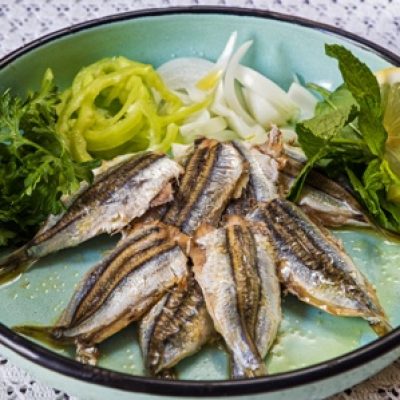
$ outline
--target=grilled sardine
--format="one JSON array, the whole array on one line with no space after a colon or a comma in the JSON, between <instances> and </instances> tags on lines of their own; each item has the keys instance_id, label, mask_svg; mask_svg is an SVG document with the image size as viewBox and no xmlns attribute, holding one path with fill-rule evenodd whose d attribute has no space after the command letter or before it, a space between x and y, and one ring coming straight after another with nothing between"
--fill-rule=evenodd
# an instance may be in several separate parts
<instances>
[{"instance_id":1,"label":"grilled sardine","mask_svg":"<svg viewBox=\"0 0 400 400\"><path fill-rule=\"evenodd\" d=\"M232 215L244 215L259 202L266 202L278 196L278 189L277 184L279 175L278 166L278 162L272 157L259 151L258 149L244 142L234 141L233 145L239 152L246 161L248 166L248 175L249 179L246 187L243 191L239 199L232 200L227 208L226 213Z\"/></svg>"},{"instance_id":2,"label":"grilled sardine","mask_svg":"<svg viewBox=\"0 0 400 400\"><path fill-rule=\"evenodd\" d=\"M281 320L280 289L275 267L275 255L269 237L264 234L263 227L255 223L252 227L239 216L229 216L226 228L217 229L208 227L200 227L195 241L196 245L192 251L195 276L202 290L208 310L213 320L215 328L223 337L232 357L233 364L231 374L234 378L259 376L267 373L263 360L274 340Z\"/></svg>"},{"instance_id":3,"label":"grilled sardine","mask_svg":"<svg viewBox=\"0 0 400 400\"><path fill-rule=\"evenodd\" d=\"M187 277L187 258L181 248L186 246L186 238L174 228L166 226L158 221L152 221L146 224L138 224L137 229L131 229L129 235L125 240L121 241L112 253L92 269L84 278L65 311L55 327L34 327L24 326L13 328L18 332L53 343L67 344L75 344L77 348L77 356L81 361L92 363L96 361L91 351L95 345L117 332L132 322L139 319L170 289L175 286L185 286Z\"/></svg>"},{"instance_id":4,"label":"grilled sardine","mask_svg":"<svg viewBox=\"0 0 400 400\"><path fill-rule=\"evenodd\" d=\"M362 207L352 194L341 185L333 180L313 169L309 174L307 178L300 197L297 203L306 213L310 217L315 221L322 224L327 227L336 227L349 226L366 227L371 225L364 212ZM269 141L265 144L257 147L256 149L276 160L279 171L279 176L277 180L280 196L285 197L296 177L302 169L306 160L304 153L301 148L284 144L282 134L277 128L273 128L270 133ZM252 196L258 201L266 201L260 197Z\"/></svg>"},{"instance_id":5,"label":"grilled sardine","mask_svg":"<svg viewBox=\"0 0 400 400\"><path fill-rule=\"evenodd\" d=\"M183 359L199 351L202 345L208 342L214 332L212 321L208 314L200 288L191 274L186 288L177 286L159 301L140 322L139 335L140 344L147 371L152 375L165 377L165 371L171 374L170 369Z\"/></svg>"},{"instance_id":6,"label":"grilled sardine","mask_svg":"<svg viewBox=\"0 0 400 400\"><path fill-rule=\"evenodd\" d=\"M164 155L151 152L127 158L119 164L97 175L94 185L84 188L78 195L74 195L67 211L57 217L51 216L45 226L38 232L34 238L19 250L0 260L0 282L4 282L16 277L40 258L62 249L75 246L104 232L111 233L119 230L135 218L144 214L152 204L157 205L170 199L167 191L165 191L171 181L178 178L182 170L178 164Z\"/></svg>"},{"instance_id":7,"label":"grilled sardine","mask_svg":"<svg viewBox=\"0 0 400 400\"><path fill-rule=\"evenodd\" d=\"M163 220L166 224L170 224L180 228L182 232L190 235L203 223L215 225L219 222L221 215L230 199L235 194L243 174L243 161L238 151L229 143L220 143L215 140L203 139L196 143L195 149L185 166L185 172L174 200Z\"/></svg>"},{"instance_id":8,"label":"grilled sardine","mask_svg":"<svg viewBox=\"0 0 400 400\"><path fill-rule=\"evenodd\" d=\"M193 234L200 224L205 223L216 225L219 221L222 213L232 196L236 194L242 182L243 176L243 160L240 154L231 144L223 143L208 139L203 139L196 142L193 152L185 162L185 172L174 200L164 216L163 221L168 224L174 225L189 235ZM172 367L185 357L198 351L201 347L211 336L214 330L207 312L202 294L196 282L192 278L187 288L176 288L162 299L154 306L141 323L140 335L141 346L149 373L164 376L166 372L170 377ZM184 319L190 317L190 321L184 325Z\"/></svg>"},{"instance_id":9,"label":"grilled sardine","mask_svg":"<svg viewBox=\"0 0 400 400\"><path fill-rule=\"evenodd\" d=\"M297 205L282 199L276 199L268 203L261 204L246 217L252 222L262 222L266 225L278 256L278 275L285 288L303 301L335 315L343 316L364 317L378 334L384 334L391 330L385 314L371 285L355 265L335 238L328 232L315 225Z\"/></svg>"},{"instance_id":10,"label":"grilled sardine","mask_svg":"<svg viewBox=\"0 0 400 400\"><path fill-rule=\"evenodd\" d=\"M366 227L371 225L358 201L341 185L315 170L312 170L308 176L300 197L297 203L309 217L327 227L336 227L349 226ZM301 170L303 165L295 160L287 157L287 160L279 175L279 186L283 195L287 194L291 185Z\"/></svg>"}]
</instances>

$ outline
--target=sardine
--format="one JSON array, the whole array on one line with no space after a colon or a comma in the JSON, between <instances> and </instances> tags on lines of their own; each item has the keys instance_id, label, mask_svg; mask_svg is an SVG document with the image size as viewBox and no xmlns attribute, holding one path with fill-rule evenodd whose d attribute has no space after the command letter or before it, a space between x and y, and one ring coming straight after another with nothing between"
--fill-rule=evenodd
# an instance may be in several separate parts
<instances>
[{"instance_id":1,"label":"sardine","mask_svg":"<svg viewBox=\"0 0 400 400\"><path fill-rule=\"evenodd\" d=\"M163 297L149 312L142 320L139 327L139 339L146 368L150 375L173 378L174 374L171 370L179 361L199 351L202 346L209 341L214 332L213 324L206 309L201 290L191 274L186 288L177 286Z\"/></svg>"},{"instance_id":2,"label":"sardine","mask_svg":"<svg viewBox=\"0 0 400 400\"><path fill-rule=\"evenodd\" d=\"M244 166L242 158L237 150L229 143L220 143L215 140L203 139L196 143L195 149L185 166L185 172L173 202L163 219L164 223L176 226L183 232L190 235L203 223L215 225L219 222L221 215L232 196L236 193L243 177Z\"/></svg>"},{"instance_id":3,"label":"sardine","mask_svg":"<svg viewBox=\"0 0 400 400\"><path fill-rule=\"evenodd\" d=\"M248 183L240 198L231 201L226 211L226 214L235 215L244 215L259 202L269 201L278 196L278 184L279 170L278 172L279 165L275 158L263 153L256 148L244 142L234 141L233 145L247 162L248 174ZM273 140L272 134L269 141Z\"/></svg>"},{"instance_id":4,"label":"sardine","mask_svg":"<svg viewBox=\"0 0 400 400\"><path fill-rule=\"evenodd\" d=\"M276 337L281 318L280 289L275 266L275 254L269 238L263 231L265 226L257 224L250 225L238 216L229 216L226 227L217 229L208 227L201 227L196 235L195 246L192 250L193 267L196 278L203 292L207 308L213 320L215 328L222 336L232 357L231 375L235 378L260 376L266 374L266 368L263 360Z\"/></svg>"},{"instance_id":5,"label":"sardine","mask_svg":"<svg viewBox=\"0 0 400 400\"><path fill-rule=\"evenodd\" d=\"M338 183L313 169L309 174L307 178L300 197L297 203L309 217L327 227L340 227L347 226L366 227L371 225L361 206L351 193ZM289 157L279 175L279 183L282 195L286 195L296 177L300 172L303 166L302 164Z\"/></svg>"},{"instance_id":6,"label":"sardine","mask_svg":"<svg viewBox=\"0 0 400 400\"><path fill-rule=\"evenodd\" d=\"M372 286L345 252L340 243L325 228L320 228L295 204L283 199L275 199L268 203L261 204L246 216L252 222L263 222L268 229L278 257L278 274L281 282L289 292L297 296L300 300L317 307L329 313L340 316L362 317L368 321L373 329L380 335L388 333L391 329L384 311Z\"/></svg>"},{"instance_id":7,"label":"sardine","mask_svg":"<svg viewBox=\"0 0 400 400\"><path fill-rule=\"evenodd\" d=\"M54 344L68 345L75 344L77 351L77 357L81 362L96 363L95 345L119 331L132 322L139 319L170 289L175 286L185 286L188 272L187 267L187 257L182 250L186 245L188 239L175 228L169 227L157 221L152 221L147 224L138 224L137 229L131 229L129 236L124 240L103 260L87 273L62 316L55 327L41 327L23 326L13 328L18 332Z\"/></svg>"},{"instance_id":8,"label":"sardine","mask_svg":"<svg viewBox=\"0 0 400 400\"><path fill-rule=\"evenodd\" d=\"M205 223L216 225L219 221L222 213L230 199L239 192L245 181L243 160L239 153L231 144L223 143L208 139L202 139L195 142L194 150L185 163L185 172L174 200L163 218L164 223L174 225L188 235L192 235L200 224ZM190 284L185 288L176 288L162 299L154 306L141 323L140 334L140 341L149 374L172 377L171 368L184 358L198 351L204 343L210 339L214 330L209 316L207 312L202 294L195 280L190 280ZM184 324L185 320L190 314L190 323Z\"/></svg>"},{"instance_id":9,"label":"sardine","mask_svg":"<svg viewBox=\"0 0 400 400\"><path fill-rule=\"evenodd\" d=\"M297 203L306 213L310 217L315 221L327 227L341 227L346 226L367 227L371 225L361 205L356 199L345 187L314 169L309 174L307 178L300 197ZM284 197L287 195L292 184L307 160L304 153L301 148L289 145L284 143L282 133L276 127L271 130L268 142L263 145L256 147L259 151L276 160L279 171L278 185L279 189L279 196ZM260 198L255 198L259 201L266 201Z\"/></svg>"},{"instance_id":10,"label":"sardine","mask_svg":"<svg viewBox=\"0 0 400 400\"><path fill-rule=\"evenodd\" d=\"M170 200L170 185L171 181L178 178L182 171L181 167L175 162L164 155L152 152L148 152L137 156L126 158L120 163L97 175L94 184L84 188L76 195L71 198L68 209L59 216L51 216L43 228L38 232L34 238L21 248L0 260L0 282L8 281L16 277L40 258L62 249L75 246L102 233L112 233L119 230L134 219L141 216L152 206Z\"/></svg>"}]
</instances>

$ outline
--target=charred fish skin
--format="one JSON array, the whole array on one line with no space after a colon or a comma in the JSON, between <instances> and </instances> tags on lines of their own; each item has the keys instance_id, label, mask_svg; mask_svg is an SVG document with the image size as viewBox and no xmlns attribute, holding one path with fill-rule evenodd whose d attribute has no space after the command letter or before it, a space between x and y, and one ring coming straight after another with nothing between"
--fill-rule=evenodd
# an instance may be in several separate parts
<instances>
[{"instance_id":1,"label":"charred fish skin","mask_svg":"<svg viewBox=\"0 0 400 400\"><path fill-rule=\"evenodd\" d=\"M281 282L287 290L303 301L335 315L344 316L355 316L365 318L379 335L392 330L372 286L334 238L328 233L318 227L298 206L284 199L276 199L269 203L259 205L246 217L251 221L263 222L270 233L276 251L280 260L278 264L278 274Z\"/></svg>"},{"instance_id":2,"label":"charred fish skin","mask_svg":"<svg viewBox=\"0 0 400 400\"><path fill-rule=\"evenodd\" d=\"M182 235L174 229L156 221L152 221L145 226L141 225L116 247L112 253L87 273L55 327L51 328L31 327L15 327L16 331L33 336L47 335L47 339L56 342L74 344L83 349L90 348L117 332L132 322L141 318L168 290L177 285L185 285L188 273L186 256L178 243L181 239L176 237Z\"/></svg>"},{"instance_id":3,"label":"charred fish skin","mask_svg":"<svg viewBox=\"0 0 400 400\"><path fill-rule=\"evenodd\" d=\"M214 225L218 223L223 212L230 199L234 194L243 172L243 161L238 151L229 143L222 143L209 139L204 139L197 142L193 153L185 165L185 172L173 202L163 219L165 223L178 227L186 234L191 235L203 223Z\"/></svg>"},{"instance_id":4,"label":"charred fish skin","mask_svg":"<svg viewBox=\"0 0 400 400\"><path fill-rule=\"evenodd\" d=\"M132 220L144 214L150 206L153 199L173 180L178 178L182 171L181 167L167 156L153 152L149 152L130 158L111 169L97 176L93 185L83 189L79 195L75 197L66 212L57 217L51 216L48 222L28 244L0 261L0 280L6 280L14 277L16 270L27 268L38 259L56 251L66 248L75 246L102 233L111 233L121 229Z\"/></svg>"},{"instance_id":5,"label":"charred fish skin","mask_svg":"<svg viewBox=\"0 0 400 400\"><path fill-rule=\"evenodd\" d=\"M230 216L225 228L216 229L208 228L205 234L200 229L195 242L197 247L193 249L192 254L195 276L203 292L207 308L213 320L215 328L223 337L232 357L233 364L231 373L233 378L260 376L266 373L265 365L262 361L276 336L281 317L279 282L275 270L275 257L268 238L258 229L254 232L240 216Z\"/></svg>"},{"instance_id":6,"label":"charred fish skin","mask_svg":"<svg viewBox=\"0 0 400 400\"><path fill-rule=\"evenodd\" d=\"M205 305L201 290L191 274L187 287L175 287L160 300L145 316L139 324L139 340L148 373L153 376L163 377L171 375L171 370L183 359L199 351L202 346L210 340L214 333L213 325Z\"/></svg>"},{"instance_id":7,"label":"charred fish skin","mask_svg":"<svg viewBox=\"0 0 400 400\"><path fill-rule=\"evenodd\" d=\"M315 221L327 227L341 227L345 226L366 227L371 226L370 222L363 211L362 207L354 197L343 186L315 170L312 170L309 175L300 197L297 203L303 209L307 215ZM279 183L281 194L286 195L296 177L301 170L303 165L295 160L288 157L284 166L280 172L279 179Z\"/></svg>"}]
</instances>

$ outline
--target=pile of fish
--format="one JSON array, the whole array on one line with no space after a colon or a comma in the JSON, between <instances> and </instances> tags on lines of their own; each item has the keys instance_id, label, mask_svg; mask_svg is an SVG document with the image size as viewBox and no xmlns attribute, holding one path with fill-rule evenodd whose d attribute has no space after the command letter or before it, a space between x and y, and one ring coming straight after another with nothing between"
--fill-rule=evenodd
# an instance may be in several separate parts
<instances>
[{"instance_id":1,"label":"pile of fish","mask_svg":"<svg viewBox=\"0 0 400 400\"><path fill-rule=\"evenodd\" d=\"M38 259L61 249L74 246L102 233L122 232L122 237L112 252L86 274L57 324L51 327L23 326L15 327L16 331L59 346L75 345L77 360L94 365L99 357L97 345L134 321L139 322L139 340L148 373L153 376L175 378L174 368L179 361L199 351L204 344L222 337L231 360L231 377L237 378L261 376L267 373L264 360L277 335L281 319L281 288L295 295L302 301L335 315L363 317L380 336L392 329L372 287L339 243L326 228L345 225L366 226L371 225L356 200L343 187L314 171L297 205L286 200L284 196L302 163L288 146L283 145L280 130L272 129L267 144L255 148L243 142L219 142L209 139L198 139L182 166L165 155L152 152L124 158L110 167L97 173L93 186L82 188L68 203L64 214L51 218L36 236L22 248L0 261L0 278L4 281L14 278Z\"/></svg>"}]
</instances>

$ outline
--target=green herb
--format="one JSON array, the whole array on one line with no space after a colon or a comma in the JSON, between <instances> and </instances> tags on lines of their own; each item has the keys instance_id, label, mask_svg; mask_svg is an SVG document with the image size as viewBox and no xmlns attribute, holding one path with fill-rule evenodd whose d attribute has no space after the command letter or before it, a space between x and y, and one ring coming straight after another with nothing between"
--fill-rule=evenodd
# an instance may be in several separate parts
<instances>
[{"instance_id":1,"label":"green herb","mask_svg":"<svg viewBox=\"0 0 400 400\"><path fill-rule=\"evenodd\" d=\"M372 154L379 156L383 155L385 143L387 139L387 134L383 125L383 108L381 102L381 98L379 85L374 75L367 66L355 57L350 51L339 45L326 45L326 55L337 59L339 63L339 68L342 74L345 84L359 105L360 109L358 119L359 129L362 133L364 139L370 148Z\"/></svg>"},{"instance_id":2,"label":"green herb","mask_svg":"<svg viewBox=\"0 0 400 400\"><path fill-rule=\"evenodd\" d=\"M64 210L61 195L69 194L78 189L81 181L92 181L92 174L91 169L96 163L79 164L72 160L61 137L56 133L56 105L58 101L58 92L54 85L52 72L48 69L44 76L40 90L35 93L29 92L25 100L12 95L9 90L3 93L0 97L0 245L5 245L11 241L16 242L24 240L32 235L42 221L46 219L49 214L57 214Z\"/></svg>"},{"instance_id":3,"label":"green herb","mask_svg":"<svg viewBox=\"0 0 400 400\"><path fill-rule=\"evenodd\" d=\"M383 114L384 106L378 83L374 75L367 66L355 57L350 51L339 45L326 45L326 55L337 59L344 83L332 92L313 84L307 86L316 92L323 98L318 104L313 118L300 122L295 126L299 141L308 158L308 161L292 186L288 198L294 201L298 199L309 171L317 165L328 172L343 173L347 175L354 190L375 221L385 228L400 233L400 205L388 200L388 193L400 190L400 178L390 168L389 164L384 156L387 133L383 125Z\"/></svg>"}]
</instances>

